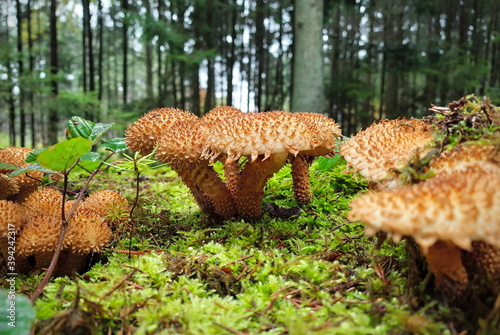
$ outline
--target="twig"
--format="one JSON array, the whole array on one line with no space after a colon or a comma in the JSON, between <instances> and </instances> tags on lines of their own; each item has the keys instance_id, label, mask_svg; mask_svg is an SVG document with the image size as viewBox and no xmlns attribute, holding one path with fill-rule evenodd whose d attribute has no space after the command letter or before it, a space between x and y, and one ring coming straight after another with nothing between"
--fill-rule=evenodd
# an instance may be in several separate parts
<instances>
[{"instance_id":1,"label":"twig","mask_svg":"<svg viewBox=\"0 0 500 335\"><path fill-rule=\"evenodd\" d=\"M108 297L115 291L123 284L129 280L136 272L136 270L133 270L126 275L116 284L112 287L110 291L106 292L101 298L100 301Z\"/></svg>"}]
</instances>

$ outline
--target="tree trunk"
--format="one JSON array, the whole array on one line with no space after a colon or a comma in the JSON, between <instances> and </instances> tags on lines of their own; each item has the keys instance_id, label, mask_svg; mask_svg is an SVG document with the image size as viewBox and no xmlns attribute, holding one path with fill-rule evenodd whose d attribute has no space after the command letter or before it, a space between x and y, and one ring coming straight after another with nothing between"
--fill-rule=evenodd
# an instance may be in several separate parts
<instances>
[{"instance_id":1,"label":"tree trunk","mask_svg":"<svg viewBox=\"0 0 500 335\"><path fill-rule=\"evenodd\" d=\"M153 53L151 41L150 37L148 37L144 40L145 50L145 54L146 76L146 97L150 102L153 98ZM146 16L147 20L153 20L151 12L151 7L150 0L144 0L144 4L146 11Z\"/></svg>"},{"instance_id":2,"label":"tree trunk","mask_svg":"<svg viewBox=\"0 0 500 335\"><path fill-rule=\"evenodd\" d=\"M34 72L35 58L33 54L33 43L32 24L31 1L32 0L28 0L26 10L27 22L28 44L28 50L29 72L31 76ZM29 107L30 125L30 131L31 147L34 148L36 147L36 135L35 124L34 101L34 95L33 90L31 87L28 92Z\"/></svg>"},{"instance_id":3,"label":"tree trunk","mask_svg":"<svg viewBox=\"0 0 500 335\"><path fill-rule=\"evenodd\" d=\"M88 71L87 66L87 34L88 32L87 25L89 22L88 18L89 12L89 0L82 0L83 12L83 16L82 23L83 27L82 32L82 80L83 92L88 92L88 80L87 75ZM89 116L85 115L86 119Z\"/></svg>"},{"instance_id":4,"label":"tree trunk","mask_svg":"<svg viewBox=\"0 0 500 335\"><path fill-rule=\"evenodd\" d=\"M50 25L50 73L51 75L50 80L52 97L55 99L57 97L58 93L57 72L58 74L58 52L57 29L57 19L56 12L57 0L50 0L50 13L49 17ZM53 108L49 108L48 125L48 134L47 134L49 143L56 143L57 141L59 117L57 109Z\"/></svg>"},{"instance_id":5,"label":"tree trunk","mask_svg":"<svg viewBox=\"0 0 500 335\"><path fill-rule=\"evenodd\" d=\"M20 84L19 87L19 111L20 141L20 145L24 147L25 146L26 130L26 118L24 106L25 92L24 84L23 83L25 79L24 76L23 48L22 37L22 20L23 14L22 12L20 0L16 0L17 22L17 40L18 62L18 80Z\"/></svg>"},{"instance_id":6,"label":"tree trunk","mask_svg":"<svg viewBox=\"0 0 500 335\"><path fill-rule=\"evenodd\" d=\"M323 83L323 53L322 49L323 43L322 37L323 21L323 0L295 0L294 45L293 70L293 81L292 112L299 112L311 111L321 113L325 112L325 107Z\"/></svg>"},{"instance_id":7,"label":"tree trunk","mask_svg":"<svg viewBox=\"0 0 500 335\"><path fill-rule=\"evenodd\" d=\"M123 104L126 104L128 100L128 57L127 52L128 54L128 15L129 15L128 11L129 5L128 0L121 0L123 14L124 14L122 26L122 53L123 59L122 66L123 64L122 71L123 79L122 84L123 94L122 99L123 97Z\"/></svg>"},{"instance_id":8,"label":"tree trunk","mask_svg":"<svg viewBox=\"0 0 500 335\"><path fill-rule=\"evenodd\" d=\"M98 59L98 100L102 102L103 92L103 30L104 28L103 23L102 0L98 0L98 32L99 36L98 38L99 42Z\"/></svg>"}]
</instances>

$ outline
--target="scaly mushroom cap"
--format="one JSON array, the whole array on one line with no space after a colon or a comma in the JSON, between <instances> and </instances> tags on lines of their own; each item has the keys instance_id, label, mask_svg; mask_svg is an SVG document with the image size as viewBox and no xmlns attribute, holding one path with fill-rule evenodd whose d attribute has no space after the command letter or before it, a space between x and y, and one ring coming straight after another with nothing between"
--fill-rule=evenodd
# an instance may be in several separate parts
<instances>
[{"instance_id":1,"label":"scaly mushroom cap","mask_svg":"<svg viewBox=\"0 0 500 335\"><path fill-rule=\"evenodd\" d=\"M24 223L24 217L23 208L18 204L12 201L0 200L0 238L7 237L8 233L13 231L16 235L22 227Z\"/></svg>"},{"instance_id":2,"label":"scaly mushroom cap","mask_svg":"<svg viewBox=\"0 0 500 335\"><path fill-rule=\"evenodd\" d=\"M431 161L430 166L436 175L444 173L448 173L454 171L462 171L473 166L480 166L483 170L488 169L497 169L500 165L500 151L493 145L473 145L465 143L454 147L453 149L444 151L437 157Z\"/></svg>"},{"instance_id":3,"label":"scaly mushroom cap","mask_svg":"<svg viewBox=\"0 0 500 335\"><path fill-rule=\"evenodd\" d=\"M28 154L34 150L22 147L11 147L0 150L0 162L2 162L14 165L21 167L25 167L30 164L24 162ZM39 180L43 178L43 172L39 171L31 171L27 173L33 178L28 177L25 173L13 177L16 181L20 189L28 187L38 187L41 183ZM12 170L0 169L0 174L7 174L13 171Z\"/></svg>"},{"instance_id":4,"label":"scaly mushroom cap","mask_svg":"<svg viewBox=\"0 0 500 335\"><path fill-rule=\"evenodd\" d=\"M422 120L412 119L408 120L404 118L395 120L384 120L378 123L373 124L365 130L360 132L350 139L341 144L341 154L347 162L347 166L352 168L366 178L373 181L378 181L388 176L389 173L396 169L401 168L405 165L410 158L418 152L422 158L426 152L424 149L428 143L432 140L432 129L430 125Z\"/></svg>"},{"instance_id":5,"label":"scaly mushroom cap","mask_svg":"<svg viewBox=\"0 0 500 335\"><path fill-rule=\"evenodd\" d=\"M63 196L59 191L50 187L44 187L30 194L23 203L23 207L26 208L28 215L39 215L50 216L54 217L61 218L62 213L61 209Z\"/></svg>"},{"instance_id":6,"label":"scaly mushroom cap","mask_svg":"<svg viewBox=\"0 0 500 335\"><path fill-rule=\"evenodd\" d=\"M16 179L9 177L5 174L0 174L0 200L5 200L10 196L18 193L20 189Z\"/></svg>"},{"instance_id":7,"label":"scaly mushroom cap","mask_svg":"<svg viewBox=\"0 0 500 335\"><path fill-rule=\"evenodd\" d=\"M271 111L273 112L255 113L248 113L241 116L229 117L224 119L217 123L212 125L208 134L206 144L202 154L202 157L215 161L220 154L227 154L226 162L230 163L237 160L242 156L249 156L253 162L260 155L264 155L264 160L272 154L287 152L296 155L301 151L311 150L320 145L320 141L309 130L307 126L292 114L279 111Z\"/></svg>"},{"instance_id":8,"label":"scaly mushroom cap","mask_svg":"<svg viewBox=\"0 0 500 335\"><path fill-rule=\"evenodd\" d=\"M500 188L500 168L496 170L483 170L477 167L465 170L437 176L419 184L404 186L399 189L376 193L371 192L351 201L350 205L352 209L348 216L351 221L361 221L367 224L366 232L371 235L380 230L393 235L397 239L404 235L412 236L424 251L438 240L451 242L465 250L471 250L471 241L481 240L500 248Z\"/></svg>"},{"instance_id":9,"label":"scaly mushroom cap","mask_svg":"<svg viewBox=\"0 0 500 335\"><path fill-rule=\"evenodd\" d=\"M126 132L126 141L128 149L135 152L139 151L144 155L151 153L154 149L157 143L158 139L162 137L164 131L176 122L182 120L195 120L199 118L193 114L180 109L170 108L162 108L158 109L155 109L145 114L132 124L128 128Z\"/></svg>"},{"instance_id":10,"label":"scaly mushroom cap","mask_svg":"<svg viewBox=\"0 0 500 335\"><path fill-rule=\"evenodd\" d=\"M27 217L27 222L17 239L17 247L18 253L22 256L28 256L41 253L53 253L57 245L61 230L62 221L61 218L42 214L35 215L31 215Z\"/></svg>"},{"instance_id":11,"label":"scaly mushroom cap","mask_svg":"<svg viewBox=\"0 0 500 335\"><path fill-rule=\"evenodd\" d=\"M71 219L69 223L64 241L64 249L80 255L84 255L93 252L100 252L104 247L108 245L111 238L111 230L104 218L95 213L83 213L77 212Z\"/></svg>"},{"instance_id":12,"label":"scaly mushroom cap","mask_svg":"<svg viewBox=\"0 0 500 335\"><path fill-rule=\"evenodd\" d=\"M301 112L292 114L306 125L306 126L315 138L315 141L319 143L313 150L300 151L299 155L312 156L321 156L331 154L336 144L336 139L341 138L341 131L338 124L331 118L325 115L317 113L310 113Z\"/></svg>"},{"instance_id":13,"label":"scaly mushroom cap","mask_svg":"<svg viewBox=\"0 0 500 335\"><path fill-rule=\"evenodd\" d=\"M244 113L241 110L233 107L227 106L221 106L213 109L206 113L201 119L204 122L211 123L209 124L214 124L228 117L240 116Z\"/></svg>"},{"instance_id":14,"label":"scaly mushroom cap","mask_svg":"<svg viewBox=\"0 0 500 335\"><path fill-rule=\"evenodd\" d=\"M93 213L101 217L112 227L114 227L122 221L126 219L130 211L130 209L127 201L119 192L111 190L102 190L93 193L82 203L78 206L77 211L79 213L86 211Z\"/></svg>"},{"instance_id":15,"label":"scaly mushroom cap","mask_svg":"<svg viewBox=\"0 0 500 335\"><path fill-rule=\"evenodd\" d=\"M177 166L185 165L189 165L190 163L200 161L200 157L206 137L207 126L198 119L194 120L189 120L179 121L175 123L170 127L164 130L164 134L158 141L158 148L154 156L161 162L168 164L173 164Z\"/></svg>"}]
</instances>

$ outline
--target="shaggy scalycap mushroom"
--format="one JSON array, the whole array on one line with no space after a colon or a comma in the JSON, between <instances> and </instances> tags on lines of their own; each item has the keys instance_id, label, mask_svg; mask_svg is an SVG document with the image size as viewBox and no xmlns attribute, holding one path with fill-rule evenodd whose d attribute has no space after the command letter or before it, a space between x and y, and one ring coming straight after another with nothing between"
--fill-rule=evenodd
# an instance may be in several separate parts
<instances>
[{"instance_id":1,"label":"shaggy scalycap mushroom","mask_svg":"<svg viewBox=\"0 0 500 335\"><path fill-rule=\"evenodd\" d=\"M403 167L413 155L417 154L422 158L426 153L425 148L432 139L433 130L430 124L422 120L401 118L396 120L383 120L372 125L341 144L341 154L347 162L347 166L371 181L378 181L390 177L390 173L396 169Z\"/></svg>"},{"instance_id":2,"label":"shaggy scalycap mushroom","mask_svg":"<svg viewBox=\"0 0 500 335\"><path fill-rule=\"evenodd\" d=\"M398 189L384 192L371 192L351 201L350 205L353 210L347 215L350 220L363 222L367 225L366 234L373 234L377 231L385 231L397 240L404 236L411 236L421 248L426 257L430 269L436 277L436 286L440 289L446 290L450 287L462 292L467 283L467 274L460 260L460 249L472 251L472 241L482 241L495 247L500 247L500 178L500 168L484 170L476 166L464 170L443 174L414 185L404 186ZM458 285L450 284L449 280Z\"/></svg>"},{"instance_id":3,"label":"shaggy scalycap mushroom","mask_svg":"<svg viewBox=\"0 0 500 335\"><path fill-rule=\"evenodd\" d=\"M0 174L0 200L6 200L11 196L18 193L20 189L19 185L15 179L10 177L5 174Z\"/></svg>"},{"instance_id":4,"label":"shaggy scalycap mushroom","mask_svg":"<svg viewBox=\"0 0 500 335\"><path fill-rule=\"evenodd\" d=\"M207 213L211 218L217 221L232 218L235 213L233 197L217 174L209 164L208 160L200 158L208 127L207 124L198 119L194 120L179 121L171 127L165 130L165 134L158 142L158 149L155 155L158 160L171 166L178 174L191 191L196 200L203 212Z\"/></svg>"},{"instance_id":5,"label":"shaggy scalycap mushroom","mask_svg":"<svg viewBox=\"0 0 500 335\"><path fill-rule=\"evenodd\" d=\"M121 222L127 219L130 209L127 200L119 192L112 190L101 190L92 193L78 208L79 212L87 211L95 214L98 216L103 218L110 227L115 227Z\"/></svg>"},{"instance_id":6,"label":"shaggy scalycap mushroom","mask_svg":"<svg viewBox=\"0 0 500 335\"><path fill-rule=\"evenodd\" d=\"M170 108L162 108L158 109L155 109L145 114L127 128L125 138L128 147L131 151L140 152L144 155L151 153L156 145L158 140L163 136L164 131L174 124L175 122L183 120L195 120L199 118L193 114L180 109Z\"/></svg>"},{"instance_id":7,"label":"shaggy scalycap mushroom","mask_svg":"<svg viewBox=\"0 0 500 335\"><path fill-rule=\"evenodd\" d=\"M239 215L250 220L257 218L262 214L261 201L263 194L263 188L267 180L282 167L289 155L296 156L302 152L309 154L322 145L329 145L330 136L337 133L338 128L325 126L321 128L322 122L318 121L308 114L297 115L280 111L244 114L239 116L229 117L211 125L203 151L202 156L212 161L224 156L224 164L231 164L244 155L249 159L241 174L239 184L235 193L235 199ZM322 133L317 130L326 128L330 129Z\"/></svg>"}]
</instances>

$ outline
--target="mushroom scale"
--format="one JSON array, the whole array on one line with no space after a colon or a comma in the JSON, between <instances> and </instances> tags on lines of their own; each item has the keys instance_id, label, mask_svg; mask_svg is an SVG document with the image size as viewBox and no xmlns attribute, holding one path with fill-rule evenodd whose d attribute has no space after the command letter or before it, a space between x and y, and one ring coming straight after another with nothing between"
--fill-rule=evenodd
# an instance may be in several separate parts
<instances>
[{"instance_id":1,"label":"mushroom scale","mask_svg":"<svg viewBox=\"0 0 500 335\"><path fill-rule=\"evenodd\" d=\"M199 118L193 114L180 109L170 108L158 108L160 109L155 109L145 114L127 128L125 138L129 150L136 152L140 152L144 155L151 153L157 144L157 141L162 137L165 130L178 121L185 120L195 120Z\"/></svg>"},{"instance_id":2,"label":"mushroom scale","mask_svg":"<svg viewBox=\"0 0 500 335\"><path fill-rule=\"evenodd\" d=\"M361 131L350 139L341 144L341 154L347 162L347 166L352 168L366 178L372 181L379 181L388 177L393 170L403 167L406 163L413 155L417 154L422 158L426 153L425 147L431 142L433 133L432 126L428 123L422 120L402 118L394 120L383 120L378 123L374 123L364 131Z\"/></svg>"},{"instance_id":3,"label":"mushroom scale","mask_svg":"<svg viewBox=\"0 0 500 335\"><path fill-rule=\"evenodd\" d=\"M106 223L111 227L116 227L121 222L126 220L130 211L130 209L127 200L119 192L112 190L99 190L101 191L94 192L82 203L78 206L77 211L81 212L88 211L97 215L105 219Z\"/></svg>"}]
</instances>

